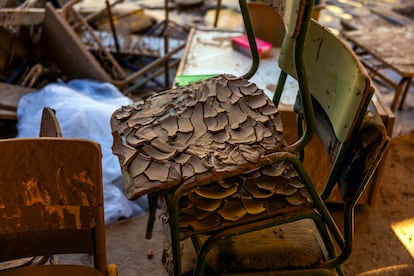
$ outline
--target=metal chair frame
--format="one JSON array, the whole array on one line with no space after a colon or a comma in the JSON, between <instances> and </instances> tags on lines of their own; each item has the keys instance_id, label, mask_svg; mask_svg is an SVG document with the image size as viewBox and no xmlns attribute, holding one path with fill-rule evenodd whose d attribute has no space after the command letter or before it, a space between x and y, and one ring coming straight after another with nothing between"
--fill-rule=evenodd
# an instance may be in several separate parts
<instances>
[{"instance_id":1,"label":"metal chair frame","mask_svg":"<svg viewBox=\"0 0 414 276\"><path fill-rule=\"evenodd\" d=\"M303 269L303 273L312 273L321 271L343 273L340 266L348 257L352 250L354 208L366 185L375 171L388 145L388 138L382 133L383 125L375 124L380 133L368 149L364 149L364 170L353 179L349 179L341 175L350 169L345 167L347 161L352 160L351 150L358 145L362 122L366 116L369 102L373 93L369 77L351 49L334 35L316 22L310 20L314 1L298 1L287 4L291 8L297 6L289 11L297 14L296 21L289 21L279 60L282 71L273 101L278 104L285 77L289 74L298 80L299 88L297 108L299 119L299 134L303 134L296 142L277 151L266 154L246 172L245 168L216 175L214 180L200 177L199 181L189 181L148 193L150 212L146 237L151 237L152 225L155 215L155 208L158 197L163 197L168 215L168 223L170 231L174 274L181 275L180 261L181 255L180 240L186 237L191 237L198 254L194 275L203 275L206 265L206 257L210 249L225 239L234 238L243 233L251 232L271 226L307 218L313 219L321 234L329 256L315 270ZM308 193L311 204L305 203L297 208L290 208L283 217L273 213L252 219L248 219L216 226L209 230L195 230L182 235L180 228L181 200L190 191L222 181L231 181L231 177L252 177L252 173L280 163L287 163L295 170ZM320 195L298 155L309 143L316 132L330 155L333 166L324 191ZM114 112L112 127L114 131L114 145L123 145L124 152L113 147L121 160L121 164L128 180L128 165L136 152L125 139L126 132L133 131L133 122L127 123L135 105ZM338 182L345 202L344 215L345 229L344 234L339 230L324 201ZM195 97L203 83L197 83L168 91L150 99L147 103L165 104L168 93ZM239 0L254 58L255 47L254 34L249 26L248 11L245 6L245 1ZM201 243L198 234L209 235L207 241ZM340 55L337 59L341 66L332 63L332 55ZM284 1L269 1L279 7L283 7ZM334 242L342 249L340 253L336 254ZM255 60L251 70L255 71ZM225 81L231 81L224 76ZM132 186L131 180L127 185ZM174 105L175 101L169 104Z\"/></svg>"}]
</instances>

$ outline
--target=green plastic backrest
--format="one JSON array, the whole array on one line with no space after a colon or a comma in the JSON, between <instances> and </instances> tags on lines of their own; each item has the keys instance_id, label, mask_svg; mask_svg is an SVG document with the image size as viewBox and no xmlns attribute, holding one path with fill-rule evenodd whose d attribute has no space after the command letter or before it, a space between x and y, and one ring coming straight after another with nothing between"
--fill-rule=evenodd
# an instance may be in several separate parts
<instances>
[{"instance_id":1,"label":"green plastic backrest","mask_svg":"<svg viewBox=\"0 0 414 276\"><path fill-rule=\"evenodd\" d=\"M326 28L312 20L309 29L304 48L304 64L307 76L307 81L311 95L316 99L327 115L332 125L336 137L340 142L344 142L348 139L352 129L357 125L360 119L357 115L367 106L367 101L372 97L372 92L370 86L370 79L362 65L350 47L334 34ZM281 69L296 79L296 72L293 57L294 40L291 38L286 38L283 43L278 61Z\"/></svg>"},{"instance_id":2,"label":"green plastic backrest","mask_svg":"<svg viewBox=\"0 0 414 276\"><path fill-rule=\"evenodd\" d=\"M307 1L314 1L312 0L265 0L270 5L280 14L283 19L285 25L286 35L292 38L297 37L302 23L302 18L304 13L305 5Z\"/></svg>"}]
</instances>

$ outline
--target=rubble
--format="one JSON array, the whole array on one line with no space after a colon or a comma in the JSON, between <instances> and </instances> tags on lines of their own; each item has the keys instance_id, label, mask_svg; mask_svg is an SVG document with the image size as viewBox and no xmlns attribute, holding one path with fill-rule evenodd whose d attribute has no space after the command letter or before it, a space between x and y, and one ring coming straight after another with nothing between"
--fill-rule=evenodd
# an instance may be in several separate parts
<instances>
[{"instance_id":1,"label":"rubble","mask_svg":"<svg viewBox=\"0 0 414 276\"><path fill-rule=\"evenodd\" d=\"M148 85L151 91L169 88L172 84L172 77L168 76L178 65L190 28L169 18L170 10L175 9L175 5L170 5L164 10L169 1L158 1L148 8L144 1L126 2L122 0L114 1L110 4L106 1L95 2L74 0L75 1L53 1L47 4L43 1L27 1L23 3L16 1L0 1L0 82L8 85L6 90L1 88L0 119L18 120L15 113L20 96L28 91L40 89L48 84L61 81L66 82L73 79L90 79L112 83L128 96L144 96ZM165 14L162 18L153 16L154 9ZM5 99L14 98L12 107ZM18 94L14 90L22 90Z\"/></svg>"}]
</instances>

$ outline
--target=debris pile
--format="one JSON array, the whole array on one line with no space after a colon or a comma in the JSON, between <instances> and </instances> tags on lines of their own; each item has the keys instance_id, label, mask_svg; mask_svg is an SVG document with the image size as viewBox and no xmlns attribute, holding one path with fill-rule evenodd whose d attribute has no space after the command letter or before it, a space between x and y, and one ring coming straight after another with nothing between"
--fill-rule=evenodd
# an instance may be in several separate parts
<instances>
[{"instance_id":1,"label":"debris pile","mask_svg":"<svg viewBox=\"0 0 414 276\"><path fill-rule=\"evenodd\" d=\"M190 26L185 26L170 19L168 13L177 7L168 7L168 1L164 1L167 7L150 7L151 9L163 12L163 19L157 18L147 12L149 8L137 1L125 3L121 0L111 1L105 0L105 4L94 2L88 7L88 1L75 0L60 4L64 1L31 1L20 3L16 1L0 1L0 90L2 97L0 104L0 119L17 120L16 111L19 99L27 93L40 89L48 84L61 81L66 82L73 79L90 79L114 84L126 96L146 96L148 91L159 91L171 87L173 78L169 75L176 70L183 51Z\"/></svg>"}]
</instances>

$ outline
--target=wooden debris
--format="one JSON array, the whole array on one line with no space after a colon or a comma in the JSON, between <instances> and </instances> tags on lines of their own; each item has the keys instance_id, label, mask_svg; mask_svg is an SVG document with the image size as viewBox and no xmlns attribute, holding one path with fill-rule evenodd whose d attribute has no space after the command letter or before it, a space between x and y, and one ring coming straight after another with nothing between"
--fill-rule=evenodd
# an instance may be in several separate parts
<instances>
[{"instance_id":1,"label":"wooden debris","mask_svg":"<svg viewBox=\"0 0 414 276\"><path fill-rule=\"evenodd\" d=\"M0 82L0 119L13 120L17 120L17 111L18 103L21 97L25 95L34 91L34 89Z\"/></svg>"}]
</instances>

